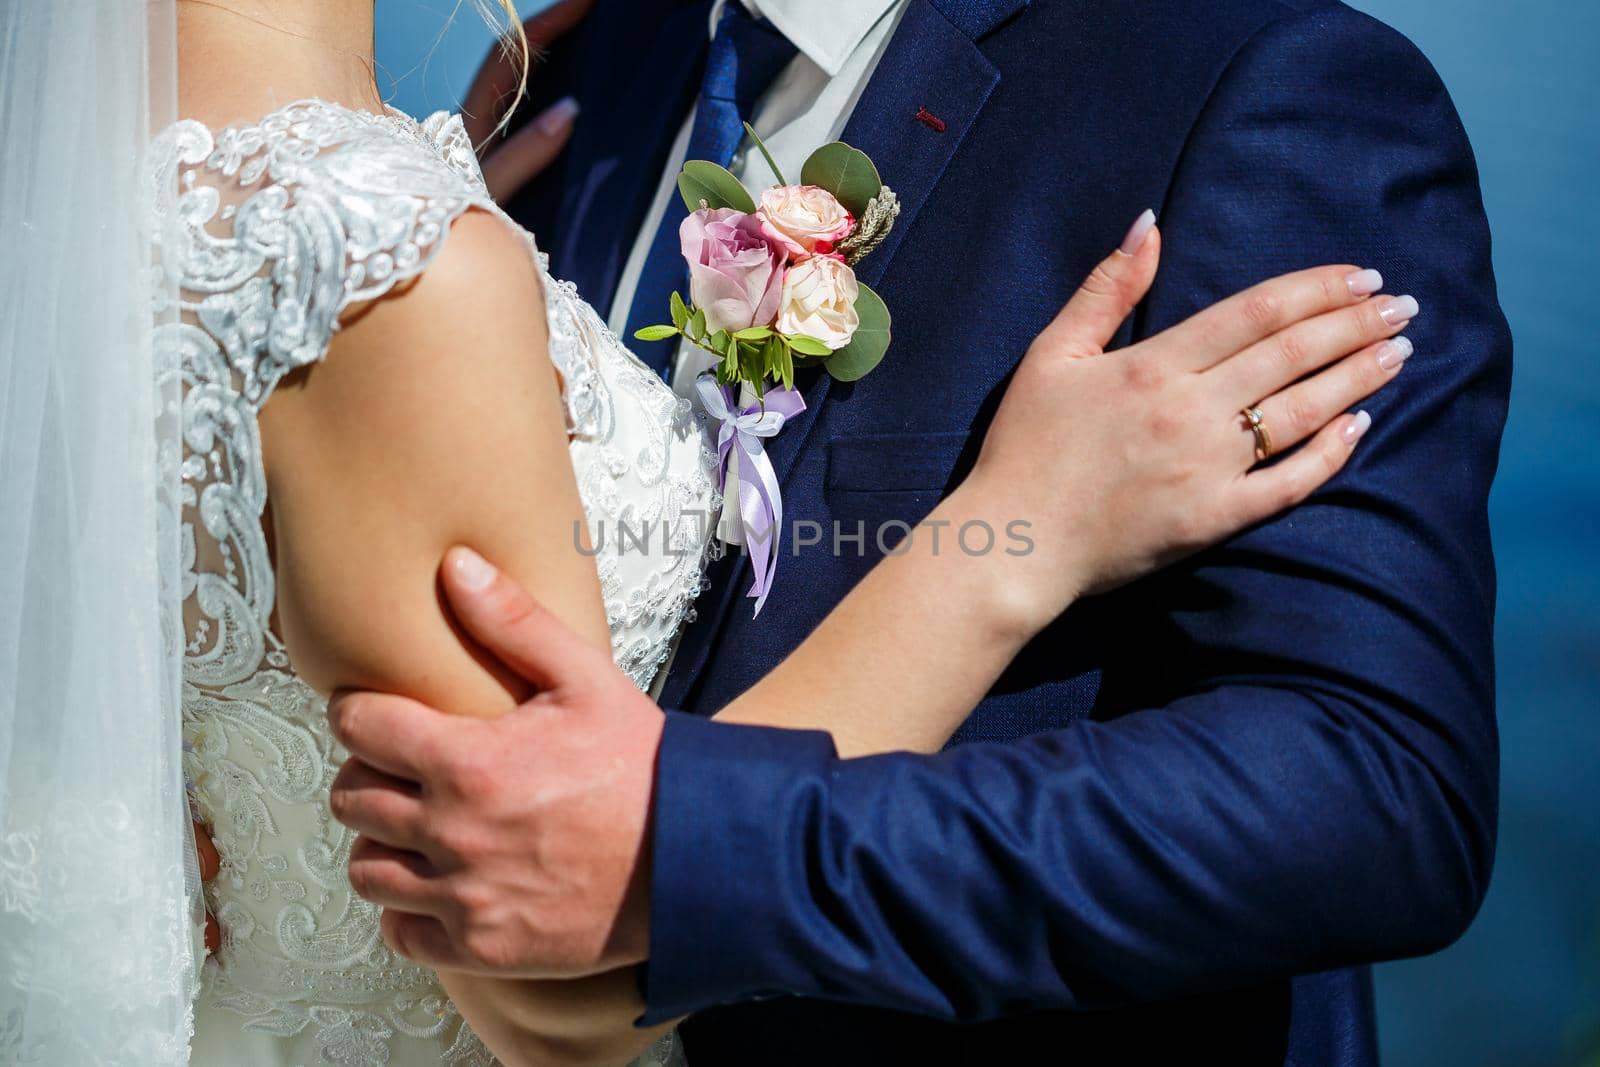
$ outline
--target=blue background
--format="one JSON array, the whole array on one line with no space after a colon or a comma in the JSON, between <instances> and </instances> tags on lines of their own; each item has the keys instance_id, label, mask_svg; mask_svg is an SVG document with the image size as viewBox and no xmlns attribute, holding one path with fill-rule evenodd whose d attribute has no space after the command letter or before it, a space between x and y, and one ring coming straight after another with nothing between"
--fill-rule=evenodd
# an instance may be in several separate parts
<instances>
[{"instance_id":1,"label":"blue background","mask_svg":"<svg viewBox=\"0 0 1600 1067\"><path fill-rule=\"evenodd\" d=\"M1600 1067L1600 569L1592 564L1600 528L1600 376L1595 301L1600 292L1600 211L1594 198L1600 162L1600 2L1591 0L1353 0L1358 7L1404 31L1432 59L1456 100L1479 157L1503 301L1518 344L1512 414L1491 506L1499 561L1498 667L1503 757L1503 800L1499 857L1491 890L1479 919L1461 943L1434 957L1383 966L1377 973L1382 1040L1388 1067ZM490 43L490 32L465 3L448 0L378 0L380 78L395 105L417 114L455 106ZM544 0L520 0L525 14L542 7Z\"/></svg>"}]
</instances>

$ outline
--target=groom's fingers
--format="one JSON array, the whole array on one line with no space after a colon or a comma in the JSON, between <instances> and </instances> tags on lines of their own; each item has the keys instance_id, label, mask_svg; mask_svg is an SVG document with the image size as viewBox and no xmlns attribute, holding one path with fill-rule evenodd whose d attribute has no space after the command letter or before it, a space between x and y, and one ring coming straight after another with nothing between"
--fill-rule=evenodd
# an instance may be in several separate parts
<instances>
[{"instance_id":1,"label":"groom's fingers","mask_svg":"<svg viewBox=\"0 0 1600 1067\"><path fill-rule=\"evenodd\" d=\"M454 944L442 922L431 915L414 913L390 908L382 912L380 928L383 941L396 953L416 963L435 969L464 971L469 969L465 964L464 956Z\"/></svg>"},{"instance_id":2,"label":"groom's fingers","mask_svg":"<svg viewBox=\"0 0 1600 1067\"><path fill-rule=\"evenodd\" d=\"M600 655L607 670L612 666L611 658L580 637L518 584L470 549L458 546L447 552L442 567L442 582L452 609L467 632L502 662L542 691L550 691L584 679L585 667Z\"/></svg>"},{"instance_id":3,"label":"groom's fingers","mask_svg":"<svg viewBox=\"0 0 1600 1067\"><path fill-rule=\"evenodd\" d=\"M1071 358L1086 358L1102 354L1128 316L1148 292L1160 264L1161 242L1153 211L1146 211L1133 225L1119 249L1101 263L1077 291L1050 327L1050 342Z\"/></svg>"},{"instance_id":4,"label":"groom's fingers","mask_svg":"<svg viewBox=\"0 0 1600 1067\"><path fill-rule=\"evenodd\" d=\"M399 908L406 912L432 915L443 914L447 907L446 893L426 858L418 854L390 848L364 836L358 837L352 848L348 868L348 876L352 889L363 899L384 908Z\"/></svg>"},{"instance_id":5,"label":"groom's fingers","mask_svg":"<svg viewBox=\"0 0 1600 1067\"><path fill-rule=\"evenodd\" d=\"M435 755L443 750L447 732L473 728L475 721L460 717L451 717L409 698L363 691L339 691L329 701L328 715L333 733L355 758L393 776L414 782L424 782L438 762Z\"/></svg>"},{"instance_id":6,"label":"groom's fingers","mask_svg":"<svg viewBox=\"0 0 1600 1067\"><path fill-rule=\"evenodd\" d=\"M335 818L344 825L385 845L421 852L429 852L425 815L419 789L415 784L386 774L358 760L348 760L334 780L330 794L330 807Z\"/></svg>"}]
</instances>

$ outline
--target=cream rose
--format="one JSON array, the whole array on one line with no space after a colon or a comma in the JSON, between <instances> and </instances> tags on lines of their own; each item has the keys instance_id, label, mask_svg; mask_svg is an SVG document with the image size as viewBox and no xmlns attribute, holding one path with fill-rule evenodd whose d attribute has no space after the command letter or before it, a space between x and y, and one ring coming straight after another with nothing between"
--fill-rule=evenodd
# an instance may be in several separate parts
<instances>
[{"instance_id":1,"label":"cream rose","mask_svg":"<svg viewBox=\"0 0 1600 1067\"><path fill-rule=\"evenodd\" d=\"M813 256L791 267L785 274L776 328L782 333L807 335L817 339L835 352L849 344L860 324L855 304L861 292L853 269L840 260L825 256Z\"/></svg>"},{"instance_id":2,"label":"cream rose","mask_svg":"<svg viewBox=\"0 0 1600 1067\"><path fill-rule=\"evenodd\" d=\"M834 244L848 234L853 225L853 218L833 194L817 186L779 186L767 189L762 195L758 213L768 238L783 247L794 257L831 252Z\"/></svg>"}]
</instances>

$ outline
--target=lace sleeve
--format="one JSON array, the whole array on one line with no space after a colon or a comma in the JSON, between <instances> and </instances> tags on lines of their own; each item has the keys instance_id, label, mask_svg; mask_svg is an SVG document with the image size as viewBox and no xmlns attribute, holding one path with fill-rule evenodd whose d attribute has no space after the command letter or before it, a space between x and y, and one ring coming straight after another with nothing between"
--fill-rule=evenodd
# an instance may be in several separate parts
<instances>
[{"instance_id":1,"label":"lace sleeve","mask_svg":"<svg viewBox=\"0 0 1600 1067\"><path fill-rule=\"evenodd\" d=\"M285 373L323 358L342 315L353 305L375 299L421 274L440 250L451 222L473 206L493 210L467 146L465 159L449 130L427 130L401 119L360 113L313 101L288 106L254 125L231 127L214 136L200 123L186 122L175 128L182 168L179 208L165 229L165 261L184 291L196 326L218 346L239 391L258 409Z\"/></svg>"},{"instance_id":2,"label":"lace sleeve","mask_svg":"<svg viewBox=\"0 0 1600 1067\"><path fill-rule=\"evenodd\" d=\"M175 206L157 212L160 262L179 298L176 312L158 331L158 347L181 380L183 403L183 526L186 681L212 690L243 681L262 668L285 669L288 657L269 626L276 588L262 526L267 490L256 416L287 373L324 358L344 312L422 274L442 247L451 222L473 207L493 210L460 126L429 129L397 116L371 115L312 100L291 105L254 124L217 132L188 120L167 131L169 171L157 181L177 191Z\"/></svg>"}]
</instances>

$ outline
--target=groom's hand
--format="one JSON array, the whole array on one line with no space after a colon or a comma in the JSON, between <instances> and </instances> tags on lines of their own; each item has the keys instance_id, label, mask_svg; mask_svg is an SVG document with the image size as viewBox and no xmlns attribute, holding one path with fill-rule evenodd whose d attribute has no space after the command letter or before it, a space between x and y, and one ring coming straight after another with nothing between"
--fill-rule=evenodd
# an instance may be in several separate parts
<instances>
[{"instance_id":1,"label":"groom's hand","mask_svg":"<svg viewBox=\"0 0 1600 1067\"><path fill-rule=\"evenodd\" d=\"M441 579L457 617L471 636L539 689L539 694L500 719L482 720L448 715L404 698L364 692L335 695L329 710L335 734L353 753L331 789L333 815L359 833L348 868L355 892L385 909L381 930L394 950L427 966L503 977L564 978L601 973L644 961L648 947L649 813L664 715L614 664L609 654L574 634L515 583L463 548L447 555Z\"/></svg>"}]
</instances>

